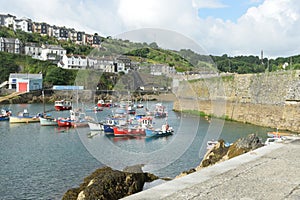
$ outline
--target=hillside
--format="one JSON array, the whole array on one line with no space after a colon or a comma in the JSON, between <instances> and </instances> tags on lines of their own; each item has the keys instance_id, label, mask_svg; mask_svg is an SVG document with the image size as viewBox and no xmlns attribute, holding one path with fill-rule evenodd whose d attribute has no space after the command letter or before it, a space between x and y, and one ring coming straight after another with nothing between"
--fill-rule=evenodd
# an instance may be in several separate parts
<instances>
[{"instance_id":1,"label":"hillside","mask_svg":"<svg viewBox=\"0 0 300 200\"><path fill-rule=\"evenodd\" d=\"M273 71L293 69L300 69L300 55L284 58L269 59L265 58L262 60L257 56L239 56L231 57L225 54L221 56L205 55L200 55L189 49L183 49L179 51L162 49L154 42L149 44L132 42L128 40L115 39L102 37L101 48L94 48L90 46L82 45L77 45L69 41L60 41L53 37L45 36L34 33L27 33L20 31L14 31L5 27L0 27L0 37L6 37L19 38L22 43L33 42L41 44L43 43L60 45L67 50L67 54L71 54L88 55L97 57L108 56L126 55L134 62L145 72L153 64L161 64L174 67L177 72L198 71L215 71L237 73L243 74L248 73L258 73L268 71ZM2 82L8 79L9 73L19 72L26 73L42 73L44 78L45 85L62 84L73 84L75 78L78 70L65 70L57 67L51 63L32 59L31 57L20 55L12 55L8 53L0 52L0 81ZM101 77L98 84L100 88L112 88L113 81L105 79L112 76L111 75ZM123 74L118 74L114 79L118 78Z\"/></svg>"}]
</instances>

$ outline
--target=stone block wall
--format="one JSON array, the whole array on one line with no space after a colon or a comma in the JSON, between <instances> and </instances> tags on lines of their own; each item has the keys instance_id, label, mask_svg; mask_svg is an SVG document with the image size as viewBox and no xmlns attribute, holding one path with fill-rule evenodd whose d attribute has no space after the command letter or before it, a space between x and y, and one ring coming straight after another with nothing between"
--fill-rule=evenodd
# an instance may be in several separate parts
<instances>
[{"instance_id":1,"label":"stone block wall","mask_svg":"<svg viewBox=\"0 0 300 200\"><path fill-rule=\"evenodd\" d=\"M283 71L274 73L255 74L237 75L225 77L209 79L204 79L196 81L181 83L177 89L181 92L176 95L178 99L174 104L174 110L196 110L219 117L225 117L238 121L263 126L293 131L300 132L300 71Z\"/></svg>"}]
</instances>

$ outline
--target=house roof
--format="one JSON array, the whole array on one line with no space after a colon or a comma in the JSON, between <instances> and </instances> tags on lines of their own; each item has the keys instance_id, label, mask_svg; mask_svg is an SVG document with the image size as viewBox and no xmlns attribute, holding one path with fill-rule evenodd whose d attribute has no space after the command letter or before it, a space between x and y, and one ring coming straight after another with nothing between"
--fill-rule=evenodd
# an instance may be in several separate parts
<instances>
[{"instance_id":1,"label":"house roof","mask_svg":"<svg viewBox=\"0 0 300 200\"><path fill-rule=\"evenodd\" d=\"M22 79L20 78L25 79L42 79L43 75L42 77L42 74L31 74L23 73L25 74L21 73L11 73L9 77L10 78L17 78Z\"/></svg>"},{"instance_id":2,"label":"house roof","mask_svg":"<svg viewBox=\"0 0 300 200\"><path fill-rule=\"evenodd\" d=\"M43 45L44 48L48 49L61 50L66 50L60 46L56 45Z\"/></svg>"},{"instance_id":3,"label":"house roof","mask_svg":"<svg viewBox=\"0 0 300 200\"><path fill-rule=\"evenodd\" d=\"M5 43L15 43L16 41L20 41L16 38L7 38L1 37Z\"/></svg>"}]
</instances>

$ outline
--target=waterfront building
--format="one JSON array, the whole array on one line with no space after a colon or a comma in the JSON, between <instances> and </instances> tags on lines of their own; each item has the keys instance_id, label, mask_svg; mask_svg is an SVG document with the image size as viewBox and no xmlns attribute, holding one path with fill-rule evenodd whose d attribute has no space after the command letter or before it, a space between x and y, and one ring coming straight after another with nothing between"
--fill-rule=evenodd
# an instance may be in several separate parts
<instances>
[{"instance_id":1,"label":"waterfront building","mask_svg":"<svg viewBox=\"0 0 300 200\"><path fill-rule=\"evenodd\" d=\"M23 73L25 74L19 73L11 73L9 77L8 85L9 85L8 89L15 89L17 93L18 92L27 92L37 90L39 90L43 88L43 83L42 85L43 79L43 78L42 74L33 74Z\"/></svg>"}]
</instances>

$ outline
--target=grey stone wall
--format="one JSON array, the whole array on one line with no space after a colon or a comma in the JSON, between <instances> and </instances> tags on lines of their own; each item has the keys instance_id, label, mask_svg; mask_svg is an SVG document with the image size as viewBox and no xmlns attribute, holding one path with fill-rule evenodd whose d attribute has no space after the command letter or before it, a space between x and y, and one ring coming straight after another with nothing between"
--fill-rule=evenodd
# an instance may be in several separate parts
<instances>
[{"instance_id":1,"label":"grey stone wall","mask_svg":"<svg viewBox=\"0 0 300 200\"><path fill-rule=\"evenodd\" d=\"M300 71L282 71L273 73L234 75L230 77L221 77L218 79L205 79L189 82L189 88L185 82L184 86L184 91L176 96L180 99L174 103L174 110L195 110L202 111L207 114L211 114L220 117L224 117L224 115L228 118L239 121L258 125L300 132ZM222 108L225 112L219 112ZM181 87L179 86L179 92Z\"/></svg>"}]
</instances>

